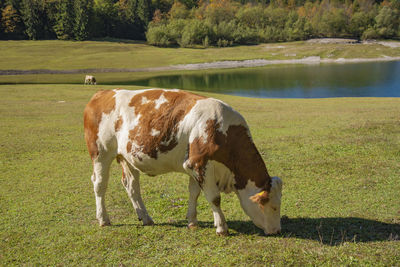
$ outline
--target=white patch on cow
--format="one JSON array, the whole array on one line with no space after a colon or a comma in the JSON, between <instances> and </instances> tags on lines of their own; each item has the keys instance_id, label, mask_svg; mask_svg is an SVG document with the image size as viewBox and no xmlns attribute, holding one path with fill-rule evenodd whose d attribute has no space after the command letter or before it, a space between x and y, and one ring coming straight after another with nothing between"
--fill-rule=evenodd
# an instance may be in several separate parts
<instances>
[{"instance_id":1,"label":"white patch on cow","mask_svg":"<svg viewBox=\"0 0 400 267\"><path fill-rule=\"evenodd\" d=\"M234 125L241 125L248 129L248 127L243 117L229 106L223 102L212 98L198 100L191 110L184 118L179 125L179 131L189 133L189 143L192 143L195 138L202 137L204 142L206 142L208 136L206 132L208 120L214 120L220 126L217 130L221 132L226 135L229 126Z\"/></svg>"},{"instance_id":2,"label":"white patch on cow","mask_svg":"<svg viewBox=\"0 0 400 267\"><path fill-rule=\"evenodd\" d=\"M151 132L151 136L158 136L160 133L160 131L155 129L152 129Z\"/></svg>"},{"instance_id":3,"label":"white patch on cow","mask_svg":"<svg viewBox=\"0 0 400 267\"><path fill-rule=\"evenodd\" d=\"M115 110L107 114L102 114L101 122L100 122L98 130L98 134L97 145L102 148L107 147L111 147L114 149L117 145L116 140L114 137L115 132L113 131L108 130L110 129L114 129L115 121L117 120L117 116Z\"/></svg>"},{"instance_id":4,"label":"white patch on cow","mask_svg":"<svg viewBox=\"0 0 400 267\"><path fill-rule=\"evenodd\" d=\"M141 114L136 115L134 107L129 106L130 101L136 94L144 92L144 90L131 91L125 90L114 90L115 94L116 104L116 112L122 117L123 123L122 128L118 131L117 135L118 143L118 154L127 155L127 143L131 141L132 150L139 150L140 148L136 143L129 139L129 131L137 127L140 127L139 123L140 123Z\"/></svg>"},{"instance_id":5,"label":"white patch on cow","mask_svg":"<svg viewBox=\"0 0 400 267\"><path fill-rule=\"evenodd\" d=\"M211 160L210 159L210 163L214 165L214 173L215 181L218 187L220 192L229 193L235 191L235 184L236 182L234 178L234 174L232 173L230 169L223 164L217 161Z\"/></svg>"},{"instance_id":6,"label":"white patch on cow","mask_svg":"<svg viewBox=\"0 0 400 267\"><path fill-rule=\"evenodd\" d=\"M145 97L142 97L141 105L142 104L143 105L149 103L150 102L152 102Z\"/></svg>"},{"instance_id":7,"label":"white patch on cow","mask_svg":"<svg viewBox=\"0 0 400 267\"><path fill-rule=\"evenodd\" d=\"M160 94L162 95L158 98L160 99L155 100L155 109L159 109L160 106L165 103L169 101L164 97L164 94Z\"/></svg>"}]
</instances>

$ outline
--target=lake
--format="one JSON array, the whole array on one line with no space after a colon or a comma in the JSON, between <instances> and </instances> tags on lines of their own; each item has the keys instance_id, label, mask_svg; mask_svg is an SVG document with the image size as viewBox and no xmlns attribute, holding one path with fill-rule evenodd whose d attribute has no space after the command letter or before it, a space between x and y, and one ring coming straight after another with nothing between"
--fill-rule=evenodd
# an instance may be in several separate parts
<instances>
[{"instance_id":1,"label":"lake","mask_svg":"<svg viewBox=\"0 0 400 267\"><path fill-rule=\"evenodd\" d=\"M207 91L233 95L263 98L316 98L339 97L400 97L400 61L391 62L357 63L309 65L291 65L255 68L247 68L223 70L212 70L193 72L189 74L161 76L125 83L145 86L165 88L175 88L199 91Z\"/></svg>"}]
</instances>

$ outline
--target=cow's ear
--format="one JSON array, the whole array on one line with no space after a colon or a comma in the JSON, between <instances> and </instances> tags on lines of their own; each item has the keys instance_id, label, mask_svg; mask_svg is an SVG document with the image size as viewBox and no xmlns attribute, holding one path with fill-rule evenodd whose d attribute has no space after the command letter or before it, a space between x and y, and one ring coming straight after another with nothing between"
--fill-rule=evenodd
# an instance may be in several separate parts
<instances>
[{"instance_id":1,"label":"cow's ear","mask_svg":"<svg viewBox=\"0 0 400 267\"><path fill-rule=\"evenodd\" d=\"M269 200L268 192L264 190L259 193L255 194L255 195L250 197L250 200L256 203L258 203L261 208L266 204Z\"/></svg>"}]
</instances>

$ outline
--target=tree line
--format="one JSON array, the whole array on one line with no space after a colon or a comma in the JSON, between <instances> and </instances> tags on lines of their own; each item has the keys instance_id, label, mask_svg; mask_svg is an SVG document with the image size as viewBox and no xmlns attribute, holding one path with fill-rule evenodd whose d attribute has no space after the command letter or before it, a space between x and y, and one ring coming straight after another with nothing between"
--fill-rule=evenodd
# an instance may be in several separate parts
<instances>
[{"instance_id":1,"label":"tree line","mask_svg":"<svg viewBox=\"0 0 400 267\"><path fill-rule=\"evenodd\" d=\"M229 46L235 44L255 44L259 43L303 40L311 38L330 37L348 37L363 39L394 38L400 38L400 1L396 0L379 2L370 0L347 0L343 1L337 0L308 1L304 2L293 0L271 0L268 4L262 3L242 3L229 0L214 0L204 1L200 0L198 6L190 9L185 5L176 1L166 14L156 10L146 34L148 43L160 46L175 46L188 47L198 45L206 47L210 45L223 46Z\"/></svg>"},{"instance_id":2,"label":"tree line","mask_svg":"<svg viewBox=\"0 0 400 267\"><path fill-rule=\"evenodd\" d=\"M121 0L117 1L113 0L0 0L0 33L1 39L29 39L33 40L46 39L77 40L84 40L92 38L99 38L110 37L141 40L145 38L145 33L152 14L151 0Z\"/></svg>"},{"instance_id":3,"label":"tree line","mask_svg":"<svg viewBox=\"0 0 400 267\"><path fill-rule=\"evenodd\" d=\"M273 42L303 40L318 37L350 37L362 39L393 38L400 38L400 0L395 0L0 0L0 39L47 39L80 40L106 37L145 40L150 44L160 46L227 46L235 44L255 44L263 42Z\"/></svg>"}]
</instances>

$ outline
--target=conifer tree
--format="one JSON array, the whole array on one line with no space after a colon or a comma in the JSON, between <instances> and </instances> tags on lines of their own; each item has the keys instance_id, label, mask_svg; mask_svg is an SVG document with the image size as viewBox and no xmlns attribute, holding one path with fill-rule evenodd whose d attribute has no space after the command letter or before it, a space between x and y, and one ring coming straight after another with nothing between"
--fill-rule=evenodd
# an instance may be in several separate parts
<instances>
[{"instance_id":1,"label":"conifer tree","mask_svg":"<svg viewBox=\"0 0 400 267\"><path fill-rule=\"evenodd\" d=\"M22 0L21 4L21 8L22 18L25 28L25 32L28 38L32 40L36 40L39 39L40 35L40 31L42 30L41 23L39 6L37 1L35 0Z\"/></svg>"},{"instance_id":2,"label":"conifer tree","mask_svg":"<svg viewBox=\"0 0 400 267\"><path fill-rule=\"evenodd\" d=\"M73 36L74 17L73 0L58 0L56 8L57 10L55 18L55 24L53 28L55 32L58 39L65 40L72 39L74 35Z\"/></svg>"},{"instance_id":3,"label":"conifer tree","mask_svg":"<svg viewBox=\"0 0 400 267\"><path fill-rule=\"evenodd\" d=\"M88 38L89 34L88 30L89 26L89 21L91 16L90 12L92 8L92 1L90 0L75 0L74 3L74 11L75 15L74 24L74 36L75 40L84 40Z\"/></svg>"}]
</instances>

